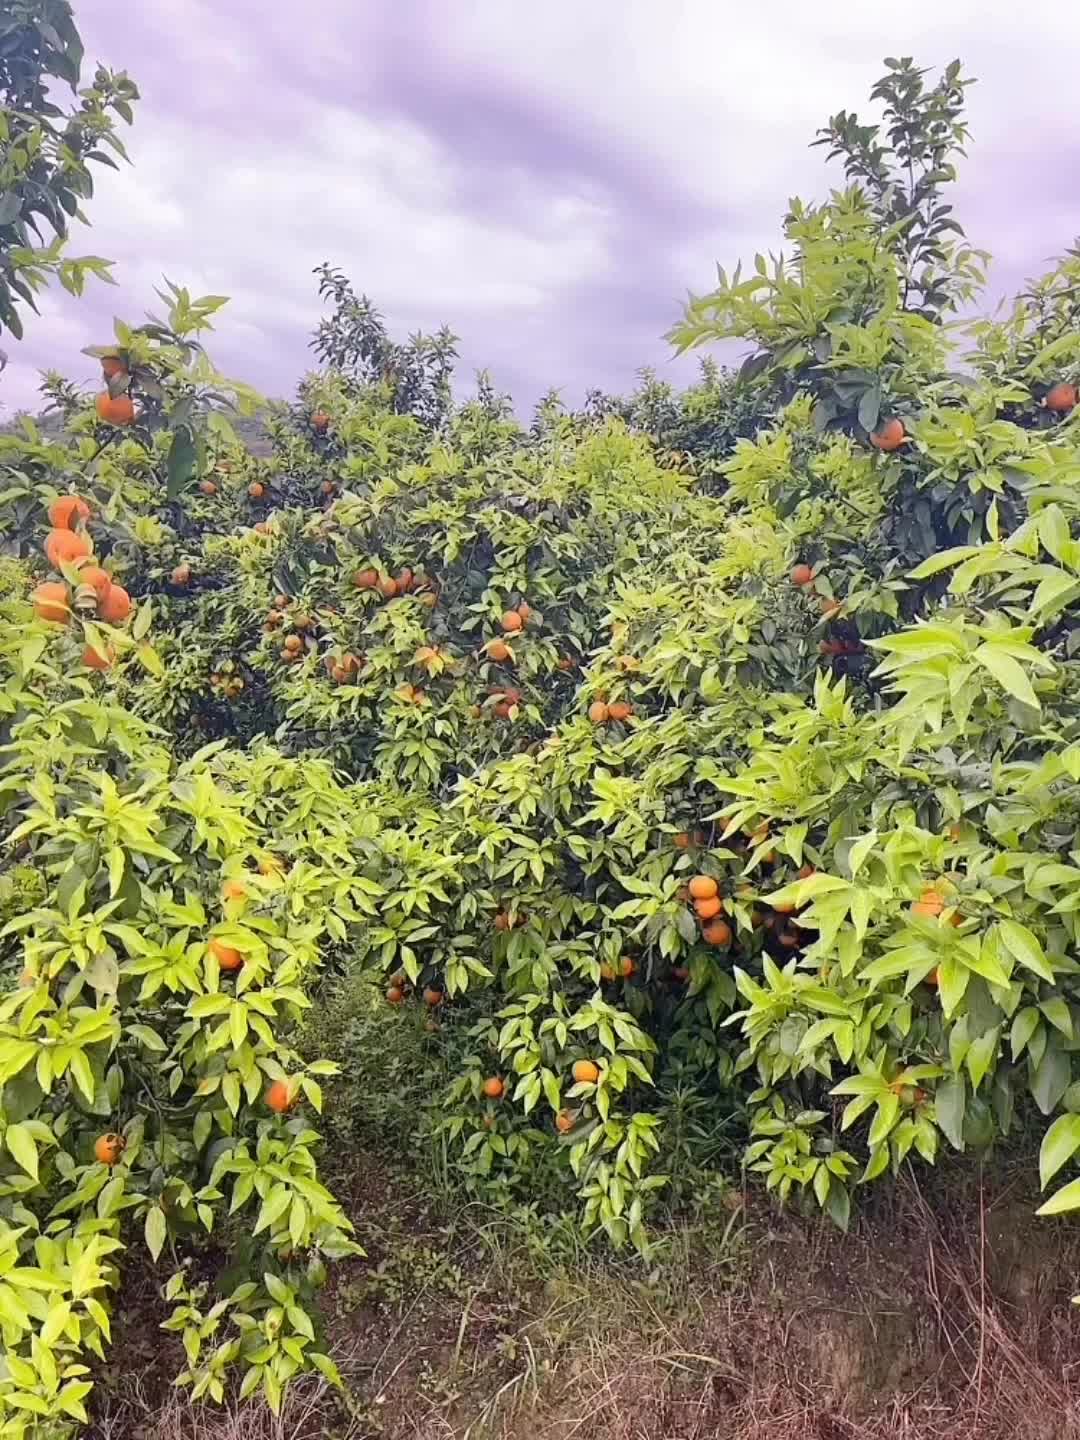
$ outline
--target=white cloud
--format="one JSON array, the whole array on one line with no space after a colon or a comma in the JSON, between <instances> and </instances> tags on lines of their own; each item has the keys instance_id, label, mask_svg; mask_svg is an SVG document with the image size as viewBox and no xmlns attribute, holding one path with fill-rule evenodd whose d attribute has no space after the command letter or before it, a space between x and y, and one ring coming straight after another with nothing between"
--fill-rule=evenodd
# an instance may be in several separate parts
<instances>
[{"instance_id":1,"label":"white cloud","mask_svg":"<svg viewBox=\"0 0 1080 1440\"><path fill-rule=\"evenodd\" d=\"M902 13L844 0L782 0L740 9L711 0L555 0L528 8L498 0L395 0L394 6L325 0L307 23L260 0L160 0L119 13L112 0L80 0L78 11L90 55L129 69L145 91L129 145L135 168L100 174L91 230L75 236L73 247L115 257L118 286L78 303L54 292L0 379L0 403L32 404L36 367L50 364L90 379L78 348L101 337L113 311L140 319L162 277L234 297L209 344L222 368L282 394L310 361L305 344L318 315L312 266L329 258L372 295L396 331L447 322L464 336L467 365L487 363L533 392L568 378L617 388L643 364L665 365L661 311L674 320L683 292L709 285L714 266L778 246L780 217L791 194L818 195L827 183L823 151L806 149L816 127L839 108L868 109L866 96L886 53L907 53L934 67L960 55L981 81L969 97L974 146L961 191L972 240L1000 252L995 284L1013 283L1071 242L1075 216L1068 177L1054 161L1063 144L1060 96L1071 92L1080 11L1058 7L1050 39L1041 27L1020 25L1005 0L909 0ZM447 132L464 116L464 134L503 142L496 161ZM506 134L484 132L506 116Z\"/></svg>"}]
</instances>

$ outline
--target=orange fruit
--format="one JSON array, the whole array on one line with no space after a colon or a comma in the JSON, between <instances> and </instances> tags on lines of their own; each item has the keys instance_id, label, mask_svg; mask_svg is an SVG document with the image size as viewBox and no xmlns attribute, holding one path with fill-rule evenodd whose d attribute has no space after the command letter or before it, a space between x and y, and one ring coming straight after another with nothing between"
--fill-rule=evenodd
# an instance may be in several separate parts
<instances>
[{"instance_id":1,"label":"orange fruit","mask_svg":"<svg viewBox=\"0 0 1080 1440\"><path fill-rule=\"evenodd\" d=\"M221 970L228 972L239 970L243 964L243 955L236 949L231 947L216 939L211 939L208 946L208 950L216 959Z\"/></svg>"},{"instance_id":2,"label":"orange fruit","mask_svg":"<svg viewBox=\"0 0 1080 1440\"><path fill-rule=\"evenodd\" d=\"M600 976L603 981L609 982L615 980L615 969L609 962L603 962L600 967Z\"/></svg>"},{"instance_id":3,"label":"orange fruit","mask_svg":"<svg viewBox=\"0 0 1080 1440\"><path fill-rule=\"evenodd\" d=\"M935 889L930 888L923 891L918 901L914 902L910 908L913 915L929 918L937 918L945 908L945 898Z\"/></svg>"},{"instance_id":4,"label":"orange fruit","mask_svg":"<svg viewBox=\"0 0 1080 1440\"><path fill-rule=\"evenodd\" d=\"M526 602L522 601L516 608L519 616L524 624L527 624L531 618L533 613L532 607Z\"/></svg>"},{"instance_id":5,"label":"orange fruit","mask_svg":"<svg viewBox=\"0 0 1080 1440\"><path fill-rule=\"evenodd\" d=\"M427 986L423 992L423 998L425 1003L432 1008L440 1006L444 1001L445 997L443 992L434 986Z\"/></svg>"},{"instance_id":6,"label":"orange fruit","mask_svg":"<svg viewBox=\"0 0 1080 1440\"><path fill-rule=\"evenodd\" d=\"M379 582L378 572L373 568L365 568L356 572L354 576L354 585L360 589L373 589L377 587Z\"/></svg>"},{"instance_id":7,"label":"orange fruit","mask_svg":"<svg viewBox=\"0 0 1080 1440\"><path fill-rule=\"evenodd\" d=\"M205 496L212 496L216 494L218 488L215 482L209 479L203 479L199 484L199 489Z\"/></svg>"},{"instance_id":8,"label":"orange fruit","mask_svg":"<svg viewBox=\"0 0 1080 1440\"><path fill-rule=\"evenodd\" d=\"M385 577L379 582L378 587L383 597L387 599L394 598L398 593L398 583L393 577Z\"/></svg>"},{"instance_id":9,"label":"orange fruit","mask_svg":"<svg viewBox=\"0 0 1080 1440\"><path fill-rule=\"evenodd\" d=\"M330 415L322 409L313 413L311 422L314 429L320 433L325 432L329 426L331 419Z\"/></svg>"},{"instance_id":10,"label":"orange fruit","mask_svg":"<svg viewBox=\"0 0 1080 1440\"><path fill-rule=\"evenodd\" d=\"M1067 413L1076 407L1080 394L1076 385L1058 381L1048 392L1045 399L1046 408L1057 413Z\"/></svg>"},{"instance_id":11,"label":"orange fruit","mask_svg":"<svg viewBox=\"0 0 1080 1440\"><path fill-rule=\"evenodd\" d=\"M933 988L938 988L940 981L938 966L934 968L926 977L925 982Z\"/></svg>"},{"instance_id":12,"label":"orange fruit","mask_svg":"<svg viewBox=\"0 0 1080 1440\"><path fill-rule=\"evenodd\" d=\"M728 924L723 919L716 919L702 929L702 938L711 946L722 948L730 944L732 937L732 933Z\"/></svg>"},{"instance_id":13,"label":"orange fruit","mask_svg":"<svg viewBox=\"0 0 1080 1440\"><path fill-rule=\"evenodd\" d=\"M396 578L396 582L400 593L407 593L413 588L415 576L413 571L410 567L406 566L399 573Z\"/></svg>"},{"instance_id":14,"label":"orange fruit","mask_svg":"<svg viewBox=\"0 0 1080 1440\"><path fill-rule=\"evenodd\" d=\"M103 422L116 426L130 425L134 419L134 406L130 396L124 393L113 398L106 390L97 395L95 403L96 412Z\"/></svg>"},{"instance_id":15,"label":"orange fruit","mask_svg":"<svg viewBox=\"0 0 1080 1440\"><path fill-rule=\"evenodd\" d=\"M260 481L252 481L248 487L248 493L251 498L256 499L262 498L265 493L265 487Z\"/></svg>"},{"instance_id":16,"label":"orange fruit","mask_svg":"<svg viewBox=\"0 0 1080 1440\"><path fill-rule=\"evenodd\" d=\"M292 621L294 629L299 632L305 632L313 628L313 622L311 617L305 613L301 612L294 616Z\"/></svg>"},{"instance_id":17,"label":"orange fruit","mask_svg":"<svg viewBox=\"0 0 1080 1440\"><path fill-rule=\"evenodd\" d=\"M291 634L284 638L283 643L284 649L292 653L297 653L303 649L303 640L299 635Z\"/></svg>"},{"instance_id":18,"label":"orange fruit","mask_svg":"<svg viewBox=\"0 0 1080 1440\"><path fill-rule=\"evenodd\" d=\"M87 535L66 529L55 529L50 531L45 543L44 551L53 568L59 569L62 564L73 564L92 555L92 543Z\"/></svg>"},{"instance_id":19,"label":"orange fruit","mask_svg":"<svg viewBox=\"0 0 1080 1440\"><path fill-rule=\"evenodd\" d=\"M696 900L710 899L718 895L719 889L717 881L711 877L703 875L696 875L689 882L688 889L691 897Z\"/></svg>"},{"instance_id":20,"label":"orange fruit","mask_svg":"<svg viewBox=\"0 0 1080 1440\"><path fill-rule=\"evenodd\" d=\"M808 878L816 873L815 868L811 865L807 863L800 867L798 874L798 878L803 879Z\"/></svg>"},{"instance_id":21,"label":"orange fruit","mask_svg":"<svg viewBox=\"0 0 1080 1440\"><path fill-rule=\"evenodd\" d=\"M685 850L689 848L691 841L689 833L685 832L679 832L673 838L673 843L674 847L680 850Z\"/></svg>"},{"instance_id":22,"label":"orange fruit","mask_svg":"<svg viewBox=\"0 0 1080 1440\"><path fill-rule=\"evenodd\" d=\"M73 530L79 522L88 522L92 513L86 501L75 495L61 496L51 504L48 511L49 522L53 528Z\"/></svg>"},{"instance_id":23,"label":"orange fruit","mask_svg":"<svg viewBox=\"0 0 1080 1440\"><path fill-rule=\"evenodd\" d=\"M590 705L588 711L588 717L591 723L595 725L601 725L608 721L610 713L608 705L604 701L597 700Z\"/></svg>"},{"instance_id":24,"label":"orange fruit","mask_svg":"<svg viewBox=\"0 0 1080 1440\"><path fill-rule=\"evenodd\" d=\"M826 620L831 620L841 613L842 609L842 602L838 600L823 597L821 603L820 609L823 616Z\"/></svg>"},{"instance_id":25,"label":"orange fruit","mask_svg":"<svg viewBox=\"0 0 1080 1440\"><path fill-rule=\"evenodd\" d=\"M68 590L65 584L58 582L47 582L38 586L34 591L32 597L35 616L39 619L52 623L67 623L70 614Z\"/></svg>"},{"instance_id":26,"label":"orange fruit","mask_svg":"<svg viewBox=\"0 0 1080 1440\"><path fill-rule=\"evenodd\" d=\"M116 653L114 647L108 647L107 655L102 655L91 645L87 644L83 651L82 664L88 668L100 671L108 670L115 661Z\"/></svg>"},{"instance_id":27,"label":"orange fruit","mask_svg":"<svg viewBox=\"0 0 1080 1440\"><path fill-rule=\"evenodd\" d=\"M191 567L185 563L174 568L171 575L171 580L174 585L182 587L187 585L190 581L191 577Z\"/></svg>"},{"instance_id":28,"label":"orange fruit","mask_svg":"<svg viewBox=\"0 0 1080 1440\"><path fill-rule=\"evenodd\" d=\"M812 567L804 563L799 563L794 566L790 573L790 579L792 584L800 587L804 587L812 583L814 577Z\"/></svg>"},{"instance_id":29,"label":"orange fruit","mask_svg":"<svg viewBox=\"0 0 1080 1440\"><path fill-rule=\"evenodd\" d=\"M98 614L101 619L110 624L118 624L125 620L132 610L132 603L128 592L121 586L112 583L103 598L99 601Z\"/></svg>"},{"instance_id":30,"label":"orange fruit","mask_svg":"<svg viewBox=\"0 0 1080 1440\"><path fill-rule=\"evenodd\" d=\"M718 896L695 900L694 909L699 918L703 920L711 920L720 913L722 906Z\"/></svg>"},{"instance_id":31,"label":"orange fruit","mask_svg":"<svg viewBox=\"0 0 1080 1440\"><path fill-rule=\"evenodd\" d=\"M126 363L118 357L107 356L102 358L101 363L102 371L106 379L111 379L118 375L128 373Z\"/></svg>"},{"instance_id":32,"label":"orange fruit","mask_svg":"<svg viewBox=\"0 0 1080 1440\"><path fill-rule=\"evenodd\" d=\"M903 424L898 418L891 418L881 425L870 435L870 444L881 451L890 452L895 451L906 442L907 438Z\"/></svg>"},{"instance_id":33,"label":"orange fruit","mask_svg":"<svg viewBox=\"0 0 1080 1440\"><path fill-rule=\"evenodd\" d=\"M557 1115L555 1119L555 1124L556 1128L560 1134L565 1134L572 1130L576 1122L572 1113L566 1110L562 1110Z\"/></svg>"},{"instance_id":34,"label":"orange fruit","mask_svg":"<svg viewBox=\"0 0 1080 1440\"><path fill-rule=\"evenodd\" d=\"M84 564L79 566L78 575L79 586L88 586L92 588L99 604L112 585L111 576L104 570L97 566Z\"/></svg>"},{"instance_id":35,"label":"orange fruit","mask_svg":"<svg viewBox=\"0 0 1080 1440\"><path fill-rule=\"evenodd\" d=\"M608 708L609 717L612 721L619 722L623 722L631 716L633 712L633 707L630 703L623 701L617 701L610 704Z\"/></svg>"},{"instance_id":36,"label":"orange fruit","mask_svg":"<svg viewBox=\"0 0 1080 1440\"><path fill-rule=\"evenodd\" d=\"M392 1005L400 1005L403 1001L404 997L404 993L401 987L397 985L391 985L386 992L386 1001Z\"/></svg>"},{"instance_id":37,"label":"orange fruit","mask_svg":"<svg viewBox=\"0 0 1080 1440\"><path fill-rule=\"evenodd\" d=\"M521 616L518 612L510 610L504 613L501 618L501 625L504 632L511 633L518 632L523 628L524 622Z\"/></svg>"},{"instance_id":38,"label":"orange fruit","mask_svg":"<svg viewBox=\"0 0 1080 1440\"><path fill-rule=\"evenodd\" d=\"M572 1076L574 1081L580 1083L597 1083L600 1073L598 1066L590 1060L577 1060L572 1067Z\"/></svg>"},{"instance_id":39,"label":"orange fruit","mask_svg":"<svg viewBox=\"0 0 1080 1440\"><path fill-rule=\"evenodd\" d=\"M279 627L285 618L279 610L271 609L267 614L265 623L268 629L273 629Z\"/></svg>"},{"instance_id":40,"label":"orange fruit","mask_svg":"<svg viewBox=\"0 0 1080 1440\"><path fill-rule=\"evenodd\" d=\"M631 957L627 956L621 956L619 964L619 970L622 977L628 979L632 977L637 971L637 966Z\"/></svg>"},{"instance_id":41,"label":"orange fruit","mask_svg":"<svg viewBox=\"0 0 1080 1440\"><path fill-rule=\"evenodd\" d=\"M500 1099L504 1093L504 1082L499 1076L491 1076L484 1080L482 1086L482 1092L487 1098L494 1099Z\"/></svg>"},{"instance_id":42,"label":"orange fruit","mask_svg":"<svg viewBox=\"0 0 1080 1440\"><path fill-rule=\"evenodd\" d=\"M94 1153L97 1161L109 1167L114 1166L120 1159L126 1147L126 1142L122 1136L114 1132L109 1132L97 1137L94 1146Z\"/></svg>"},{"instance_id":43,"label":"orange fruit","mask_svg":"<svg viewBox=\"0 0 1080 1440\"><path fill-rule=\"evenodd\" d=\"M223 887L222 896L223 900L228 901L242 900L247 898L247 890L245 885L240 880L232 880L226 882Z\"/></svg>"},{"instance_id":44,"label":"orange fruit","mask_svg":"<svg viewBox=\"0 0 1080 1440\"><path fill-rule=\"evenodd\" d=\"M488 642L485 648L488 658L498 663L503 663L511 660L511 652L508 646L501 640L496 639Z\"/></svg>"},{"instance_id":45,"label":"orange fruit","mask_svg":"<svg viewBox=\"0 0 1080 1440\"><path fill-rule=\"evenodd\" d=\"M268 1088L265 1096L268 1107L280 1115L292 1109L296 1102L296 1097L290 1097L290 1087L286 1081L280 1079L274 1081Z\"/></svg>"},{"instance_id":46,"label":"orange fruit","mask_svg":"<svg viewBox=\"0 0 1080 1440\"><path fill-rule=\"evenodd\" d=\"M290 605L290 598L283 593L277 593L274 598L274 604L277 609L284 610Z\"/></svg>"}]
</instances>

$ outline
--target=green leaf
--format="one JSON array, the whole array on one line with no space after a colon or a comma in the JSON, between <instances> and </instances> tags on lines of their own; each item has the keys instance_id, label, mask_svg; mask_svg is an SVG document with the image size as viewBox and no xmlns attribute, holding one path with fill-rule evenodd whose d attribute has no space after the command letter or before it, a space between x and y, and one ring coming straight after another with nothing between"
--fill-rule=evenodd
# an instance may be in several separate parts
<instances>
[{"instance_id":1,"label":"green leaf","mask_svg":"<svg viewBox=\"0 0 1080 1440\"><path fill-rule=\"evenodd\" d=\"M1047 1047L1030 1080L1030 1091L1042 1114L1049 1115L1054 1111L1069 1085L1071 1077L1069 1058L1054 1042Z\"/></svg>"},{"instance_id":2,"label":"green leaf","mask_svg":"<svg viewBox=\"0 0 1080 1440\"><path fill-rule=\"evenodd\" d=\"M1024 670L1016 659L991 643L982 643L973 653L972 658L989 671L1007 693L1018 701L1035 709L1040 709L1040 702Z\"/></svg>"},{"instance_id":3,"label":"green leaf","mask_svg":"<svg viewBox=\"0 0 1080 1440\"><path fill-rule=\"evenodd\" d=\"M961 1151L965 1148L963 1132L967 1090L965 1077L961 1074L946 1079L938 1085L935 1095L935 1112L938 1125L955 1150Z\"/></svg>"},{"instance_id":4,"label":"green leaf","mask_svg":"<svg viewBox=\"0 0 1080 1440\"><path fill-rule=\"evenodd\" d=\"M167 1234L167 1221L164 1211L160 1205L154 1204L147 1212L144 1230L145 1240L152 1257L156 1261L161 1253Z\"/></svg>"},{"instance_id":5,"label":"green leaf","mask_svg":"<svg viewBox=\"0 0 1080 1440\"><path fill-rule=\"evenodd\" d=\"M4 1135L4 1142L9 1152L19 1165L36 1181L38 1180L38 1156L36 1143L28 1128L22 1124L12 1124L7 1126Z\"/></svg>"},{"instance_id":6,"label":"green leaf","mask_svg":"<svg viewBox=\"0 0 1080 1440\"><path fill-rule=\"evenodd\" d=\"M1041 1145L1039 1159L1040 1183L1043 1189L1066 1162L1070 1160L1080 1146L1080 1114L1069 1113L1058 1117L1046 1132Z\"/></svg>"},{"instance_id":7,"label":"green leaf","mask_svg":"<svg viewBox=\"0 0 1080 1440\"><path fill-rule=\"evenodd\" d=\"M1071 1182L1056 1193L1035 1212L1039 1216L1046 1216L1058 1214L1074 1210L1080 1207L1080 1178Z\"/></svg>"},{"instance_id":8,"label":"green leaf","mask_svg":"<svg viewBox=\"0 0 1080 1440\"><path fill-rule=\"evenodd\" d=\"M1018 922L1008 919L1004 919L998 922L998 932L1007 949L1018 963L1052 984L1054 975L1039 941L1032 931Z\"/></svg>"}]
</instances>

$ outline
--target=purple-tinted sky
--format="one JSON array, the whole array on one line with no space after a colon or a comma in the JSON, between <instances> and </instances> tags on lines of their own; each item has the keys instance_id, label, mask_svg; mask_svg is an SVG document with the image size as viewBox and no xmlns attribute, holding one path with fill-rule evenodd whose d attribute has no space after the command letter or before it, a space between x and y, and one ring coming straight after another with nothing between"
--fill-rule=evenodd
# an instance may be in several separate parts
<instances>
[{"instance_id":1,"label":"purple-tinted sky","mask_svg":"<svg viewBox=\"0 0 1080 1440\"><path fill-rule=\"evenodd\" d=\"M996 255L989 296L995 302L1069 245L1080 228L1080 139L1071 104L1080 53L1080 8L1021 12L1005 0L910 0L901 7L847 0L773 0L753 6L701 0L310 0L301 6L281 0L74 0L90 58L130 70L144 96L127 139L134 166L120 175L100 170L91 228L78 231L71 250L113 258L118 288L96 285L80 302L51 290L0 379L0 406L34 405L38 369L52 365L89 384L95 371L79 348L109 339L113 313L140 320L161 277L234 298L208 342L220 369L283 396L311 362L305 345L320 314L311 269L324 258L343 267L383 310L396 333L446 322L462 337L461 380L485 365L523 408L553 384L575 403L591 385L624 390L646 363L678 378L693 367L670 364L662 337L687 290L707 288L715 266L778 245L780 218L790 195L818 196L830 182L821 151L806 149L815 128L839 108L860 108L888 53L906 53L935 68L959 55L980 81L969 96L974 143L956 202L971 239Z\"/></svg>"}]
</instances>

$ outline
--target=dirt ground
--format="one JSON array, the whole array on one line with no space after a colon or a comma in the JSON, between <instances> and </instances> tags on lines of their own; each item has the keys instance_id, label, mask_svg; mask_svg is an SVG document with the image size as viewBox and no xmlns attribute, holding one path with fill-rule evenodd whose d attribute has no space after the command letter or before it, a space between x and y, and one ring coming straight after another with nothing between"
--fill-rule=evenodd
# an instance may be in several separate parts
<instances>
[{"instance_id":1,"label":"dirt ground","mask_svg":"<svg viewBox=\"0 0 1080 1440\"><path fill-rule=\"evenodd\" d=\"M616 1261L581 1248L535 1221L526 1227L468 1205L445 1214L408 1176L365 1162L364 1179L347 1199L368 1258L336 1266L322 1305L331 1348L349 1385L345 1401L315 1380L297 1384L277 1421L260 1405L194 1410L166 1381L181 1367L171 1338L155 1330L161 1312L152 1273L134 1276L123 1299L113 1362L99 1386L94 1435L126 1440L601 1440L1022 1440L1080 1440L1080 1313L1070 1303L1080 1284L1080 1225L1036 1220L1025 1167L1016 1178L936 1175L930 1194L909 1174L884 1194L845 1237L826 1225L777 1214L761 1194L729 1191L712 1222L672 1229L656 1262Z\"/></svg>"}]
</instances>

